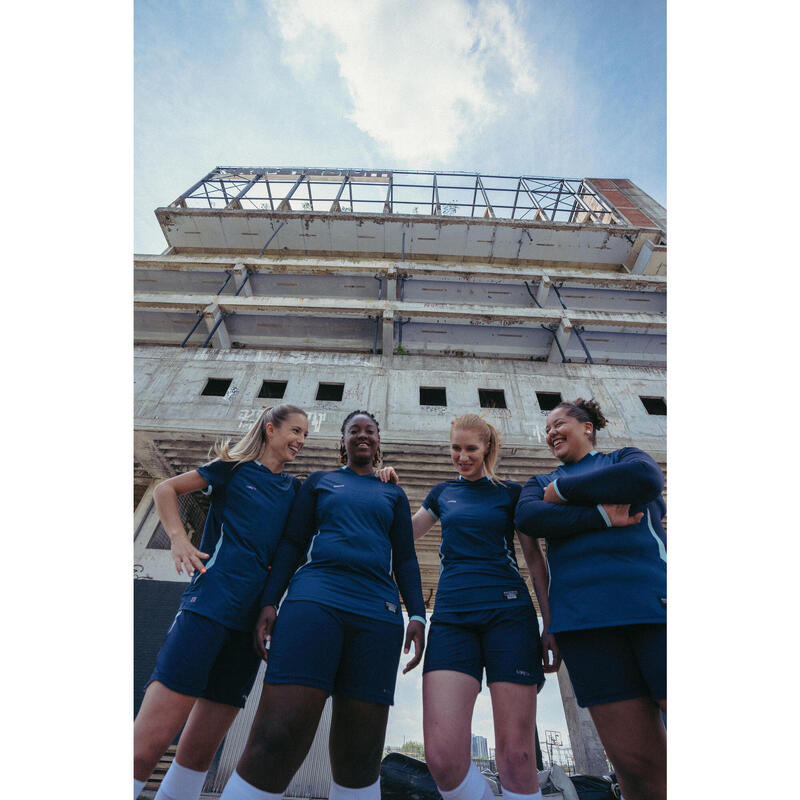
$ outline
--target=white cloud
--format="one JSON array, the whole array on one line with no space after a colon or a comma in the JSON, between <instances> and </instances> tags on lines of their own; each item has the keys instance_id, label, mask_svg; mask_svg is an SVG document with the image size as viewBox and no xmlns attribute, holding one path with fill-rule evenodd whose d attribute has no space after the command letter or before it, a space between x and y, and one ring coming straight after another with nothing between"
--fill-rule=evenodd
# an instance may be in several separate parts
<instances>
[{"instance_id":1,"label":"white cloud","mask_svg":"<svg viewBox=\"0 0 800 800\"><path fill-rule=\"evenodd\" d=\"M346 116L379 144L389 157L415 162L417 166L448 159L462 142L536 92L530 47L521 32L521 11L504 0L485 0L473 6L465 0L410 1L384 0L275 0L267 6L283 41L281 57L300 82L326 81L334 92L340 89L325 71L335 66L349 97Z\"/></svg>"}]
</instances>

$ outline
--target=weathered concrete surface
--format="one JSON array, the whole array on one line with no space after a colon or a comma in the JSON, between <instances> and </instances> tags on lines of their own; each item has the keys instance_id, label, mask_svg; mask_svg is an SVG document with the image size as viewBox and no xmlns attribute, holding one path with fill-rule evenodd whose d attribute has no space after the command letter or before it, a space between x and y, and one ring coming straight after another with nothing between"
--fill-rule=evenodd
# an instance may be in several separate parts
<instances>
[{"instance_id":1,"label":"weathered concrete surface","mask_svg":"<svg viewBox=\"0 0 800 800\"><path fill-rule=\"evenodd\" d=\"M565 665L562 663L557 674L569 735L576 771L588 775L605 775L608 770L603 747L590 715L587 710L578 706L573 688Z\"/></svg>"}]
</instances>

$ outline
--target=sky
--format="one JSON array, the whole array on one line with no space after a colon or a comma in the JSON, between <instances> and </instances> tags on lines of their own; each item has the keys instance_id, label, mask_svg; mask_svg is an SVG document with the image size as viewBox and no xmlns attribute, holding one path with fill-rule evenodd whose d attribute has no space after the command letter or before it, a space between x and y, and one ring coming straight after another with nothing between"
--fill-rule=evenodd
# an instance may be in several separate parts
<instances>
[{"instance_id":1,"label":"sky","mask_svg":"<svg viewBox=\"0 0 800 800\"><path fill-rule=\"evenodd\" d=\"M666 206L666 12L664 0L563 0L557 3L514 0L417 0L237 0L225 3L208 0L136 0L134 7L134 126L135 252L158 253L166 246L153 212L173 200L216 166L286 166L425 169L564 177L627 177Z\"/></svg>"}]
</instances>

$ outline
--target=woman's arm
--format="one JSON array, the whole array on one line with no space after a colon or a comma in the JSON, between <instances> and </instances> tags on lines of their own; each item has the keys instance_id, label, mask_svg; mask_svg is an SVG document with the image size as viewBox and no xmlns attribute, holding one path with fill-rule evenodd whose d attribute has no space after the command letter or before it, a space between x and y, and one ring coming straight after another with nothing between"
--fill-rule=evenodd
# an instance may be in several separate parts
<instances>
[{"instance_id":1,"label":"woman's arm","mask_svg":"<svg viewBox=\"0 0 800 800\"><path fill-rule=\"evenodd\" d=\"M547 565L538 540L521 534L517 532L518 539L525 559L542 616L542 650L543 668L545 672L556 672L560 666L561 658L554 636L549 633L550 618L549 599L548 595L549 579Z\"/></svg>"},{"instance_id":2,"label":"woman's arm","mask_svg":"<svg viewBox=\"0 0 800 800\"><path fill-rule=\"evenodd\" d=\"M432 528L436 521L435 516L422 505L419 510L412 516L413 537L414 541L424 536Z\"/></svg>"},{"instance_id":3,"label":"woman's arm","mask_svg":"<svg viewBox=\"0 0 800 800\"><path fill-rule=\"evenodd\" d=\"M663 489L664 481L661 469L651 456L637 448L623 448L619 453L619 459L617 463L590 472L560 477L552 483L553 489L564 502L582 505L609 504L640 504L649 503L657 497Z\"/></svg>"},{"instance_id":4,"label":"woman's arm","mask_svg":"<svg viewBox=\"0 0 800 800\"><path fill-rule=\"evenodd\" d=\"M181 575L184 569L189 577L195 570L206 572L201 559L207 559L209 555L200 551L192 545L179 513L177 499L179 495L201 490L208 486L207 482L197 470L191 470L163 481L156 486L153 496L155 506L163 527L171 542L171 553L177 573Z\"/></svg>"},{"instance_id":5,"label":"woman's arm","mask_svg":"<svg viewBox=\"0 0 800 800\"><path fill-rule=\"evenodd\" d=\"M517 529L528 536L536 538L557 538L575 535L581 533L606 529L608 525L598 507L549 503L544 501L544 493L535 476L526 483L521 492L516 507L514 523Z\"/></svg>"}]
</instances>

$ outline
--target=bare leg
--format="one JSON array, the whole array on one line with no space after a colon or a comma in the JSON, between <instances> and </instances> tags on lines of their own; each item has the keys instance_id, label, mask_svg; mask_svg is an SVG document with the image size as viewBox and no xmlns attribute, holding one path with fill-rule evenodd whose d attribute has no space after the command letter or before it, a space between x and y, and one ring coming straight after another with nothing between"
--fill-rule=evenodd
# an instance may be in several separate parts
<instances>
[{"instance_id":1,"label":"bare leg","mask_svg":"<svg viewBox=\"0 0 800 800\"><path fill-rule=\"evenodd\" d=\"M592 706L589 710L607 754L613 765L624 796L627 800L666 800L666 732L661 718L659 705L648 698L642 697Z\"/></svg>"},{"instance_id":2,"label":"bare leg","mask_svg":"<svg viewBox=\"0 0 800 800\"><path fill-rule=\"evenodd\" d=\"M333 700L331 729L329 742L333 779L338 785L350 788L361 788L372 785L379 777L389 706L342 696L334 696Z\"/></svg>"},{"instance_id":3,"label":"bare leg","mask_svg":"<svg viewBox=\"0 0 800 800\"><path fill-rule=\"evenodd\" d=\"M199 698L192 709L180 738L175 759L180 765L196 771L204 772L208 770L222 740L229 729L240 709L234 706Z\"/></svg>"},{"instance_id":4,"label":"bare leg","mask_svg":"<svg viewBox=\"0 0 800 800\"><path fill-rule=\"evenodd\" d=\"M521 794L532 794L538 791L538 776L536 764L535 725L537 689L536 685L523 685L506 682L494 682L488 686L491 694L496 746L496 761L502 785L513 792Z\"/></svg>"},{"instance_id":5,"label":"bare leg","mask_svg":"<svg viewBox=\"0 0 800 800\"><path fill-rule=\"evenodd\" d=\"M176 692L168 688L158 681L154 681L148 686L139 711L134 722L134 779L147 782L160 758L183 726L193 707L197 698Z\"/></svg>"},{"instance_id":6,"label":"bare leg","mask_svg":"<svg viewBox=\"0 0 800 800\"><path fill-rule=\"evenodd\" d=\"M452 670L434 670L423 675L423 725L426 762L438 787L446 791L452 790L464 780L470 765L471 723L475 701L480 690L480 683L472 676Z\"/></svg>"},{"instance_id":7,"label":"bare leg","mask_svg":"<svg viewBox=\"0 0 800 800\"><path fill-rule=\"evenodd\" d=\"M244 752L236 768L237 772L246 782L259 789L272 793L282 793L287 787L309 750L315 735L328 693L322 689L297 685L277 685L264 683L260 701Z\"/></svg>"}]
</instances>

